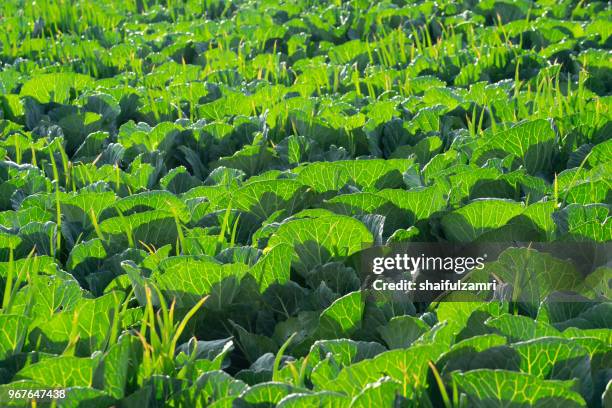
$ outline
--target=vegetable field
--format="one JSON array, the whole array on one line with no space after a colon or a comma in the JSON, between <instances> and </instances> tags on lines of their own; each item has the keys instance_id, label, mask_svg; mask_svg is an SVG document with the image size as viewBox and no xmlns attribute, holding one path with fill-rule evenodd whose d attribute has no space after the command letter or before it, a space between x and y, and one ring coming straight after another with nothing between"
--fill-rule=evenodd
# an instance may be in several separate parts
<instances>
[{"instance_id":1,"label":"vegetable field","mask_svg":"<svg viewBox=\"0 0 612 408\"><path fill-rule=\"evenodd\" d=\"M452 302L452 292L432 303L416 302L403 295L376 296L363 286L369 278L359 258L367 247L415 242L485 243L494 242L587 242L602 246L612 241L612 112L612 8L606 1L485 1L151 0L5 0L0 2L0 401L2 407L482 407L612 407L612 264L599 266L578 285L580 265L527 248L509 248L484 269L500 281L496 290L468 301Z\"/></svg>"}]
</instances>

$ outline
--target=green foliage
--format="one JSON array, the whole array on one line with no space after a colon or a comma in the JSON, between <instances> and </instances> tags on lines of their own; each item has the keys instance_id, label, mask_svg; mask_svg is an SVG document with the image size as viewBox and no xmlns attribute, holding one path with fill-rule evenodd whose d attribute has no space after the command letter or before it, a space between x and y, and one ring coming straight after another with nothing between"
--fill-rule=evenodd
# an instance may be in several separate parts
<instances>
[{"instance_id":1,"label":"green foliage","mask_svg":"<svg viewBox=\"0 0 612 408\"><path fill-rule=\"evenodd\" d=\"M413 302L405 296L381 299L368 291L361 256L364 249L389 243L596 242L607 246L612 238L612 153L610 37L612 12L604 1L362 1L251 0L5 1L0 6L0 406L121 407L361 407L403 406L436 407L612 407L610 267L604 264L584 278L580 265L539 250L511 245L470 280L498 279L501 289L466 300L448 292L435 302ZM58 401L8 398L10 390L65 389L66 396Z\"/></svg>"}]
</instances>

